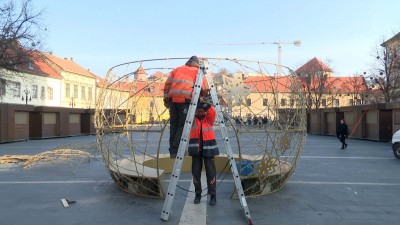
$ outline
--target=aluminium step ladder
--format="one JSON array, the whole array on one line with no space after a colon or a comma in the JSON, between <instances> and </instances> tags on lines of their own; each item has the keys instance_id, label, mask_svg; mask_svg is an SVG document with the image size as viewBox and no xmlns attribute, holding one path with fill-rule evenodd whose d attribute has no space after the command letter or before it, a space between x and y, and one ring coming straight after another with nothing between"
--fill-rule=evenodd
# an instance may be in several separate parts
<instances>
[{"instance_id":1,"label":"aluminium step ladder","mask_svg":"<svg viewBox=\"0 0 400 225\"><path fill-rule=\"evenodd\" d=\"M252 221L241 182L231 146L229 142L228 133L222 111L218 99L215 87L211 75L208 71L208 62L205 60L200 60L200 66L194 87L192 99L189 108L182 134L182 135L170 180L161 215L161 220L167 221L169 217L172 204L174 199L176 188L180 174L185 152L189 144L190 132L194 118L199 98L200 98L201 86L205 77L206 77L210 88L210 94L212 98L213 106L215 107L219 124L231 169L235 184L236 190L237 190L240 202L245 214L248 224L252 225Z\"/></svg>"}]
</instances>

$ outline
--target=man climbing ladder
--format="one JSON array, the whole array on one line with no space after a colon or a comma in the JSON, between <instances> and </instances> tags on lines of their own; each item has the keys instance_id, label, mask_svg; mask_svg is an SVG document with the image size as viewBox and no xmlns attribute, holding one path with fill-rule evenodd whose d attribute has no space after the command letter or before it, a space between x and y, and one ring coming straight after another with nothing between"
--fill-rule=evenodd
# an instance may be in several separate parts
<instances>
[{"instance_id":1,"label":"man climbing ladder","mask_svg":"<svg viewBox=\"0 0 400 225\"><path fill-rule=\"evenodd\" d=\"M210 75L207 71L208 69L207 60L200 60L200 66L194 87L192 96L181 137L169 184L161 216L161 220L168 220L175 193L176 188L179 178L185 152L188 147L189 141L190 130L192 126L200 94L203 81L206 77L209 86L213 104L217 113L217 117L223 138L224 143L226 150L237 192L238 192L239 199L245 213L248 224L252 224L252 222L242 186L232 151L229 141L227 130L222 112L218 100L214 84Z\"/></svg>"},{"instance_id":2,"label":"man climbing ladder","mask_svg":"<svg viewBox=\"0 0 400 225\"><path fill-rule=\"evenodd\" d=\"M171 72L168 78L165 83L164 88L164 106L169 109L170 119L170 131L169 146L170 158L175 158L177 154L178 149L189 107L193 94L193 87L197 77L199 73L199 60L197 56L193 56L182 66L178 67ZM203 95L208 92L206 80L204 79L201 86Z\"/></svg>"}]
</instances>

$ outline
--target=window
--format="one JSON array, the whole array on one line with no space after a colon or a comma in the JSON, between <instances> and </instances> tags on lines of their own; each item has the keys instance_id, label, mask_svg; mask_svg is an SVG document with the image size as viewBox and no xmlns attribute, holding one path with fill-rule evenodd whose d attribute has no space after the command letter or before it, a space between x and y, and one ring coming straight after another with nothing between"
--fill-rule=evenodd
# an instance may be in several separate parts
<instances>
[{"instance_id":1,"label":"window","mask_svg":"<svg viewBox=\"0 0 400 225\"><path fill-rule=\"evenodd\" d=\"M295 102L294 99L291 98L290 101L290 106L293 107Z\"/></svg>"},{"instance_id":2,"label":"window","mask_svg":"<svg viewBox=\"0 0 400 225\"><path fill-rule=\"evenodd\" d=\"M247 99L246 100L246 104L247 106L251 106L251 99L249 98Z\"/></svg>"},{"instance_id":3,"label":"window","mask_svg":"<svg viewBox=\"0 0 400 225\"><path fill-rule=\"evenodd\" d=\"M49 100L53 100L53 88L52 87L48 87L47 90L47 99Z\"/></svg>"},{"instance_id":4,"label":"window","mask_svg":"<svg viewBox=\"0 0 400 225\"><path fill-rule=\"evenodd\" d=\"M71 97L70 94L70 84L69 83L65 83L65 97L70 98Z\"/></svg>"},{"instance_id":5,"label":"window","mask_svg":"<svg viewBox=\"0 0 400 225\"><path fill-rule=\"evenodd\" d=\"M335 107L339 107L339 99L335 99Z\"/></svg>"},{"instance_id":6,"label":"window","mask_svg":"<svg viewBox=\"0 0 400 225\"><path fill-rule=\"evenodd\" d=\"M268 106L268 99L263 99L263 106Z\"/></svg>"},{"instance_id":7,"label":"window","mask_svg":"<svg viewBox=\"0 0 400 225\"><path fill-rule=\"evenodd\" d=\"M357 105L361 105L361 99L357 99L356 102L357 100Z\"/></svg>"},{"instance_id":8,"label":"window","mask_svg":"<svg viewBox=\"0 0 400 225\"><path fill-rule=\"evenodd\" d=\"M6 93L6 80L1 78L0 79L0 96L4 96Z\"/></svg>"},{"instance_id":9,"label":"window","mask_svg":"<svg viewBox=\"0 0 400 225\"><path fill-rule=\"evenodd\" d=\"M43 85L41 88L41 100L45 100L45 95L46 95L45 91L45 87Z\"/></svg>"},{"instance_id":10,"label":"window","mask_svg":"<svg viewBox=\"0 0 400 225\"><path fill-rule=\"evenodd\" d=\"M33 98L38 98L38 86L36 85L32 85L32 89L31 96Z\"/></svg>"},{"instance_id":11,"label":"window","mask_svg":"<svg viewBox=\"0 0 400 225\"><path fill-rule=\"evenodd\" d=\"M88 100L91 101L92 99L92 87L88 87Z\"/></svg>"},{"instance_id":12,"label":"window","mask_svg":"<svg viewBox=\"0 0 400 225\"><path fill-rule=\"evenodd\" d=\"M321 102L322 106L324 106L325 108L326 104L326 99L322 99L322 104Z\"/></svg>"},{"instance_id":13,"label":"window","mask_svg":"<svg viewBox=\"0 0 400 225\"><path fill-rule=\"evenodd\" d=\"M349 102L348 102L350 106L353 105L354 102L353 99L349 99Z\"/></svg>"},{"instance_id":14,"label":"window","mask_svg":"<svg viewBox=\"0 0 400 225\"><path fill-rule=\"evenodd\" d=\"M21 95L21 83L17 82L13 82L13 96L16 97L20 97Z\"/></svg>"},{"instance_id":15,"label":"window","mask_svg":"<svg viewBox=\"0 0 400 225\"><path fill-rule=\"evenodd\" d=\"M85 100L86 98L86 91L85 86L81 86L81 99Z\"/></svg>"},{"instance_id":16,"label":"window","mask_svg":"<svg viewBox=\"0 0 400 225\"><path fill-rule=\"evenodd\" d=\"M74 94L73 96L76 100L78 97L78 85L76 84L74 84Z\"/></svg>"},{"instance_id":17,"label":"window","mask_svg":"<svg viewBox=\"0 0 400 225\"><path fill-rule=\"evenodd\" d=\"M147 90L148 92L153 93L154 93L155 89L155 87L154 86L150 86Z\"/></svg>"},{"instance_id":18,"label":"window","mask_svg":"<svg viewBox=\"0 0 400 225\"><path fill-rule=\"evenodd\" d=\"M281 106L286 106L286 99L281 99Z\"/></svg>"}]
</instances>

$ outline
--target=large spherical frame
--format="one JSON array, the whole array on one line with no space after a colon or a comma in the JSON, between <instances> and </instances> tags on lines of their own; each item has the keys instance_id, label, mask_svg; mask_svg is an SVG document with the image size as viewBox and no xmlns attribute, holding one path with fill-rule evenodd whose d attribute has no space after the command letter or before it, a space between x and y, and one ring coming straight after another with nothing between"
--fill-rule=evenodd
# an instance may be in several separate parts
<instances>
[{"instance_id":1,"label":"large spherical frame","mask_svg":"<svg viewBox=\"0 0 400 225\"><path fill-rule=\"evenodd\" d=\"M306 134L305 101L298 78L292 70L287 67L265 62L224 58L204 58L200 60L207 60L215 85L222 110L224 116L243 187L246 196L256 196L271 193L281 189L292 173L302 152ZM169 123L169 114L163 103L163 89L166 78L173 69L184 64L189 58L166 58L160 59L142 60L120 64L110 69L103 81L98 79L98 84L101 88L96 106L95 121L98 142L105 166L118 187L127 192L143 196L165 198L164 175L171 173L174 162L168 155ZM218 145L222 154L215 159L218 172L230 172L225 149L217 124L214 125ZM191 157L185 157L182 168L183 172L191 170ZM237 197L234 191L232 196Z\"/></svg>"}]
</instances>

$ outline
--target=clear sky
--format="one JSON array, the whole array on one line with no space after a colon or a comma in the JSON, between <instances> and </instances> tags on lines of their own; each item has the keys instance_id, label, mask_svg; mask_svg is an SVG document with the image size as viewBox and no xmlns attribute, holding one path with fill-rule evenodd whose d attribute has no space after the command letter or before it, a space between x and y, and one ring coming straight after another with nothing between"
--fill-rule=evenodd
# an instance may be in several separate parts
<instances>
[{"instance_id":1,"label":"clear sky","mask_svg":"<svg viewBox=\"0 0 400 225\"><path fill-rule=\"evenodd\" d=\"M263 61L276 63L278 59L278 48L276 44L242 45L210 45L206 43L270 43L279 41L287 43L291 43L296 40L302 40L301 48L290 44L282 44L282 64L295 70L315 56L332 68L336 75L348 76L368 70L373 59L372 53L377 46L400 31L400 0L266 0L262 1L216 0L191 1L187 0L144 0L140 1L126 0L33 0L34 9L45 9L44 20L48 32L45 41L45 49L60 57L73 57L78 64L103 78L109 68L122 63L144 59L199 56L208 57L223 57Z\"/></svg>"}]
</instances>

